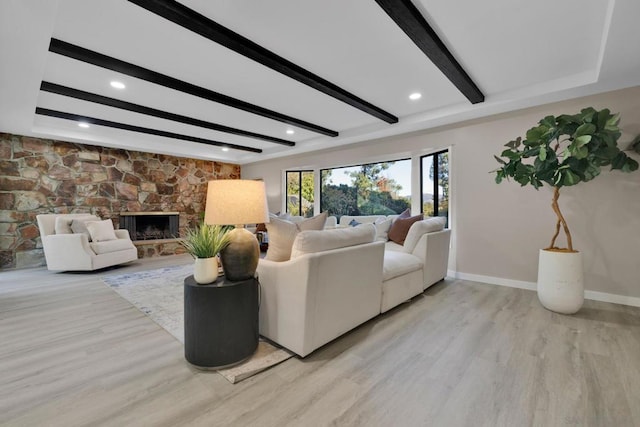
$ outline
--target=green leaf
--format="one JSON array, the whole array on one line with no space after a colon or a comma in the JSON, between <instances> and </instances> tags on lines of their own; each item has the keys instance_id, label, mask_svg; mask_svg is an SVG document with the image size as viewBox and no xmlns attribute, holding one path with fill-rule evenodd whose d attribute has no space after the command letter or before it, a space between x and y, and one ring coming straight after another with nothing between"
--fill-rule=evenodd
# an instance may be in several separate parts
<instances>
[{"instance_id":1,"label":"green leaf","mask_svg":"<svg viewBox=\"0 0 640 427\"><path fill-rule=\"evenodd\" d=\"M505 150L501 153L501 157L505 157L511 160L519 160L521 157L521 153L510 150Z\"/></svg>"},{"instance_id":2,"label":"green leaf","mask_svg":"<svg viewBox=\"0 0 640 427\"><path fill-rule=\"evenodd\" d=\"M622 169L622 168L625 164L628 158L626 154L620 151L612 161L611 164L611 169Z\"/></svg>"},{"instance_id":3,"label":"green leaf","mask_svg":"<svg viewBox=\"0 0 640 427\"><path fill-rule=\"evenodd\" d=\"M556 119L554 116L550 115L539 121L539 124L545 126L549 128L555 127L556 125Z\"/></svg>"},{"instance_id":4,"label":"green leaf","mask_svg":"<svg viewBox=\"0 0 640 427\"><path fill-rule=\"evenodd\" d=\"M582 136L575 138L574 143L577 148L581 147L585 145L591 141L592 137L591 135L582 135Z\"/></svg>"},{"instance_id":5,"label":"green leaf","mask_svg":"<svg viewBox=\"0 0 640 427\"><path fill-rule=\"evenodd\" d=\"M574 136L576 139L581 136L585 135L589 135L593 134L596 130L596 126L591 123L584 123L578 127L575 132Z\"/></svg>"},{"instance_id":6,"label":"green leaf","mask_svg":"<svg viewBox=\"0 0 640 427\"><path fill-rule=\"evenodd\" d=\"M497 156L495 154L494 157L498 163L503 164L503 165L507 163L506 162Z\"/></svg>"},{"instance_id":7,"label":"green leaf","mask_svg":"<svg viewBox=\"0 0 640 427\"><path fill-rule=\"evenodd\" d=\"M584 181L589 181L593 179L600 174L601 170L600 167L597 166L593 164L588 164L590 165L586 167L584 171Z\"/></svg>"},{"instance_id":8,"label":"green leaf","mask_svg":"<svg viewBox=\"0 0 640 427\"><path fill-rule=\"evenodd\" d=\"M539 153L538 156L541 161L542 161L546 160L547 156L547 151L545 147L540 147Z\"/></svg>"},{"instance_id":9,"label":"green leaf","mask_svg":"<svg viewBox=\"0 0 640 427\"><path fill-rule=\"evenodd\" d=\"M619 114L615 114L610 118L606 121L605 128L605 130L614 131L619 131L618 124L620 118Z\"/></svg>"},{"instance_id":10,"label":"green leaf","mask_svg":"<svg viewBox=\"0 0 640 427\"><path fill-rule=\"evenodd\" d=\"M583 147L578 147L573 153L573 157L577 158L578 159L583 159L589 156L589 151L587 147L581 146Z\"/></svg>"},{"instance_id":11,"label":"green leaf","mask_svg":"<svg viewBox=\"0 0 640 427\"><path fill-rule=\"evenodd\" d=\"M637 170L639 166L637 161L628 157L627 157L626 161L624 165L621 170L624 172L630 173L631 172Z\"/></svg>"},{"instance_id":12,"label":"green leaf","mask_svg":"<svg viewBox=\"0 0 640 427\"><path fill-rule=\"evenodd\" d=\"M526 134L526 140L531 143L537 143L544 142L540 140L542 140L544 135L546 134L549 129L547 126L541 125L536 127L535 127L528 130Z\"/></svg>"},{"instance_id":13,"label":"green leaf","mask_svg":"<svg viewBox=\"0 0 640 427\"><path fill-rule=\"evenodd\" d=\"M510 148L514 150L518 148L521 144L521 137L518 137L518 138L507 143L505 146Z\"/></svg>"},{"instance_id":14,"label":"green leaf","mask_svg":"<svg viewBox=\"0 0 640 427\"><path fill-rule=\"evenodd\" d=\"M598 129L603 130L605 128L607 120L611 117L610 110L605 108L598 113L597 124Z\"/></svg>"},{"instance_id":15,"label":"green leaf","mask_svg":"<svg viewBox=\"0 0 640 427\"><path fill-rule=\"evenodd\" d=\"M567 169L562 172L562 182L564 186L569 186L574 185L580 182L580 177L572 171L569 169Z\"/></svg>"}]
</instances>

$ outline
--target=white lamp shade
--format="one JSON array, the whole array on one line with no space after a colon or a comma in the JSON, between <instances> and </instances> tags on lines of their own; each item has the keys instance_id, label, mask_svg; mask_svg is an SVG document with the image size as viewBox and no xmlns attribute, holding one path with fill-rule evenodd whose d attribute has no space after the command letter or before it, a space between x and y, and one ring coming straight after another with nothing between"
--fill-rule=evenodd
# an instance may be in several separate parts
<instances>
[{"instance_id":1,"label":"white lamp shade","mask_svg":"<svg viewBox=\"0 0 640 427\"><path fill-rule=\"evenodd\" d=\"M208 183L204 223L215 225L236 225L269 222L268 209L264 182L252 180L213 180Z\"/></svg>"}]
</instances>

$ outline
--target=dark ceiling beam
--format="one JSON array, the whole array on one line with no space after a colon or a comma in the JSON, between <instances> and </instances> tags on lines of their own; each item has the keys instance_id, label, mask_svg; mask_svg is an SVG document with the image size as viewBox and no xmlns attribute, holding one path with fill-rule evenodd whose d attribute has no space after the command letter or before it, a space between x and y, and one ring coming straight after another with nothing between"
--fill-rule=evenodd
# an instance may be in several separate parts
<instances>
[{"instance_id":1,"label":"dark ceiling beam","mask_svg":"<svg viewBox=\"0 0 640 427\"><path fill-rule=\"evenodd\" d=\"M49 82L43 81L41 84L40 89L44 91L116 108L169 120L213 130L267 141L288 146L295 146L295 142L230 127L197 119L164 111L96 94Z\"/></svg>"},{"instance_id":2,"label":"dark ceiling beam","mask_svg":"<svg viewBox=\"0 0 640 427\"><path fill-rule=\"evenodd\" d=\"M255 114L314 132L334 137L338 136L338 132L289 116L213 91L172 77L132 64L58 39L52 38L50 42L49 51L71 58L134 77L195 96Z\"/></svg>"},{"instance_id":3,"label":"dark ceiling beam","mask_svg":"<svg viewBox=\"0 0 640 427\"><path fill-rule=\"evenodd\" d=\"M262 153L261 149L239 145L210 140L186 135L121 123L101 119L87 116L63 112L39 107L36 107L35 113L41 115L69 120L79 122L85 122L91 124L141 133L158 136L194 142L204 144L257 153Z\"/></svg>"},{"instance_id":4,"label":"dark ceiling beam","mask_svg":"<svg viewBox=\"0 0 640 427\"><path fill-rule=\"evenodd\" d=\"M419 11L410 0L375 0L378 4L391 18L445 75L471 103L476 104L484 101L484 95L447 48Z\"/></svg>"},{"instance_id":5,"label":"dark ceiling beam","mask_svg":"<svg viewBox=\"0 0 640 427\"><path fill-rule=\"evenodd\" d=\"M366 101L265 48L235 32L183 5L173 0L129 0L130 2L185 28L276 71L315 89L388 123L398 123L397 117Z\"/></svg>"}]
</instances>

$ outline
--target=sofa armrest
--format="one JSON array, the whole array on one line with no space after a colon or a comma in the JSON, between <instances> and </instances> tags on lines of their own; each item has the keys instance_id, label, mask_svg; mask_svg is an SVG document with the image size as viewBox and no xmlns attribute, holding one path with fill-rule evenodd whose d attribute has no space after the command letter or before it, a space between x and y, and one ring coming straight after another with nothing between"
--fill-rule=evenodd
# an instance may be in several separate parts
<instances>
[{"instance_id":1,"label":"sofa armrest","mask_svg":"<svg viewBox=\"0 0 640 427\"><path fill-rule=\"evenodd\" d=\"M411 253L420 258L423 262L424 288L425 289L446 277L448 265L451 229L445 229L440 231L426 233L421 236Z\"/></svg>"},{"instance_id":2,"label":"sofa armrest","mask_svg":"<svg viewBox=\"0 0 640 427\"><path fill-rule=\"evenodd\" d=\"M382 289L382 270L384 247L382 241L303 255L285 262L275 262L261 259L258 266L258 273L261 286L260 328L261 334L304 357L315 349L379 314Z\"/></svg>"},{"instance_id":3,"label":"sofa armrest","mask_svg":"<svg viewBox=\"0 0 640 427\"><path fill-rule=\"evenodd\" d=\"M124 229L116 229L118 230L114 230L115 234L118 239L124 239L131 240L130 235L128 230Z\"/></svg>"},{"instance_id":4,"label":"sofa armrest","mask_svg":"<svg viewBox=\"0 0 640 427\"><path fill-rule=\"evenodd\" d=\"M83 233L77 234L63 234L42 236L42 240L46 263L49 270L76 270L91 269L92 263L92 257L96 256L90 246L87 235Z\"/></svg>"}]
</instances>

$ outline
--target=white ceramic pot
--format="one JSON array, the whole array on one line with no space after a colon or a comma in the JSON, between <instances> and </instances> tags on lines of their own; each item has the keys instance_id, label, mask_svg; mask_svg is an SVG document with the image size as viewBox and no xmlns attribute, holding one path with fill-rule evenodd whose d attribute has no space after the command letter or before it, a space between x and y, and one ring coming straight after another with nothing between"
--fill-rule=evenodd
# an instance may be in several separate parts
<instances>
[{"instance_id":1,"label":"white ceramic pot","mask_svg":"<svg viewBox=\"0 0 640 427\"><path fill-rule=\"evenodd\" d=\"M582 254L578 252L565 252L545 250L540 250L537 289L539 300L544 307L552 311L564 314L574 314L582 307L584 300L583 265L582 260Z\"/></svg>"},{"instance_id":2,"label":"white ceramic pot","mask_svg":"<svg viewBox=\"0 0 640 427\"><path fill-rule=\"evenodd\" d=\"M218 257L211 257L209 258L196 258L194 266L194 280L199 284L208 284L213 282L217 279L218 275Z\"/></svg>"}]
</instances>

